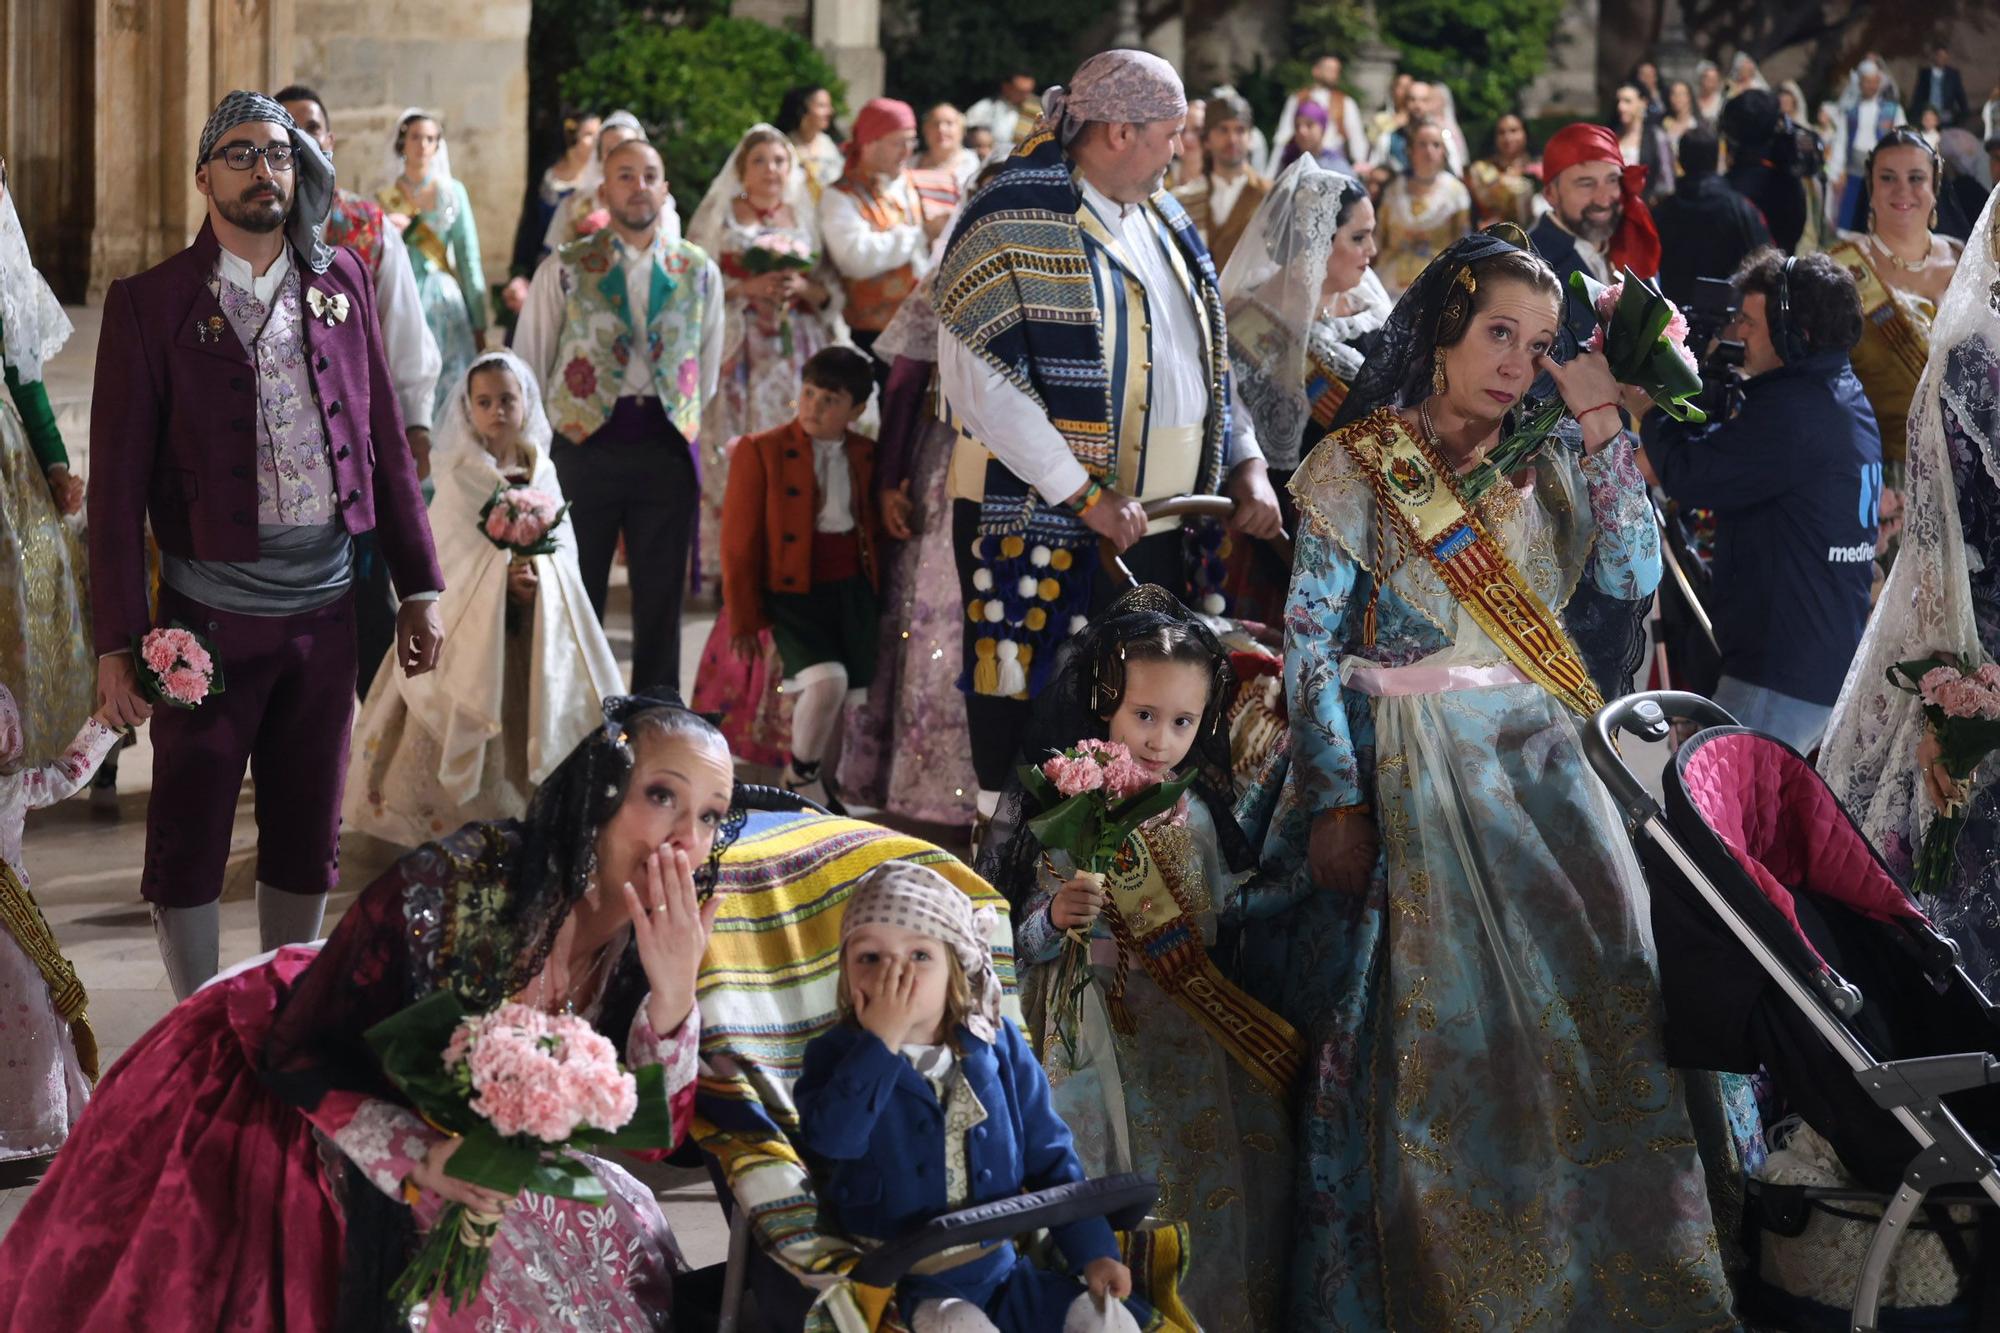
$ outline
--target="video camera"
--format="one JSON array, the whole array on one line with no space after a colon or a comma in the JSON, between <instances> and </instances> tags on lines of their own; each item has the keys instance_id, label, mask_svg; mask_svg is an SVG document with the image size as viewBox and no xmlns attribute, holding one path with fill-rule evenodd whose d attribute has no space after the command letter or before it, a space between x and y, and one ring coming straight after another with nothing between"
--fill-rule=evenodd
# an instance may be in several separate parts
<instances>
[{"instance_id":1,"label":"video camera","mask_svg":"<svg viewBox=\"0 0 2000 1333\"><path fill-rule=\"evenodd\" d=\"M1711 420L1727 420L1740 407L1744 343L1721 336L1739 316L1742 304L1732 281L1722 278L1696 277L1692 298L1685 313L1689 325L1688 345L1701 355L1700 372L1704 388L1694 402Z\"/></svg>"}]
</instances>

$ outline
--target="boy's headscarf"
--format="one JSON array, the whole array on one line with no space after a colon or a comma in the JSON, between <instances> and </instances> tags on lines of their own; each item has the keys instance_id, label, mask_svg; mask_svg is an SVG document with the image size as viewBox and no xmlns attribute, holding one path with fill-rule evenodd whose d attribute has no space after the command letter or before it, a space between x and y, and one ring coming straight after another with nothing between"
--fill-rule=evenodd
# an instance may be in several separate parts
<instances>
[{"instance_id":1,"label":"boy's headscarf","mask_svg":"<svg viewBox=\"0 0 2000 1333\"><path fill-rule=\"evenodd\" d=\"M867 924L887 924L942 941L954 951L971 991L972 1011L964 1022L976 1038L991 1045L999 1031L1002 990L984 932L982 915L991 917L991 908L974 910L970 897L930 868L903 861L887 861L876 866L859 880L849 895L841 926L842 950L853 932Z\"/></svg>"},{"instance_id":2,"label":"boy's headscarf","mask_svg":"<svg viewBox=\"0 0 2000 1333\"><path fill-rule=\"evenodd\" d=\"M257 122L275 123L286 128L294 151L294 195L286 226L287 237L312 273L323 273L331 264L334 252L324 241L324 229L335 198L334 166L316 142L302 131L281 103L257 91L235 90L226 95L209 116L200 137L196 167L208 162L226 132L241 124ZM220 170L230 170L225 163Z\"/></svg>"}]
</instances>

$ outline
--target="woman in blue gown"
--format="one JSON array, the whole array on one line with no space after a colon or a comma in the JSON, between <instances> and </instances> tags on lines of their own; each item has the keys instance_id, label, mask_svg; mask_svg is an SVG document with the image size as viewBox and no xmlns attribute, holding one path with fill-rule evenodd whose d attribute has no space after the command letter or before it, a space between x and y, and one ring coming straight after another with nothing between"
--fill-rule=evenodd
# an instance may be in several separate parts
<instances>
[{"instance_id":1,"label":"woman in blue gown","mask_svg":"<svg viewBox=\"0 0 2000 1333\"><path fill-rule=\"evenodd\" d=\"M1289 761L1247 799L1244 813L1264 834L1266 917L1247 932L1244 976L1280 978L1273 1006L1308 1033L1291 1325L1322 1330L1732 1328L1731 1301L1681 1078L1664 1065L1659 998L1640 872L1613 808L1579 751L1576 723L1602 703L1559 617L1586 572L1605 594L1635 600L1655 587L1661 564L1644 488L1616 412L1620 391L1599 354L1555 362L1562 292L1543 261L1497 237L1475 234L1449 246L1405 293L1334 425L1291 482L1302 518L1285 618ZM1463 486L1540 370L1552 375L1574 416L1530 465L1468 502Z\"/></svg>"}]
</instances>

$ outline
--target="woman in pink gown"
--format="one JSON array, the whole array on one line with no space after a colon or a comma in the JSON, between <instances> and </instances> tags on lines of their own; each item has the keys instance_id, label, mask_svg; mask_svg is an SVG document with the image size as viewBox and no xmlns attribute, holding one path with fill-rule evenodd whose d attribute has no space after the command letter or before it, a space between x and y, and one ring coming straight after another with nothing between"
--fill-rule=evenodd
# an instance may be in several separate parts
<instances>
[{"instance_id":1,"label":"woman in pink gown","mask_svg":"<svg viewBox=\"0 0 2000 1333\"><path fill-rule=\"evenodd\" d=\"M197 991L137 1042L107 1075L53 1167L0 1244L0 1330L40 1333L59 1328L219 1330L382 1329L398 1326L386 1297L420 1233L452 1201L491 1206L501 1200L443 1172L454 1145L400 1100L361 1035L374 1024L445 986L480 1011L511 999L583 1013L635 1066L663 1063L676 1141L691 1118L699 1025L693 987L714 907L697 907L697 882L712 882L715 858L737 828L728 748L712 726L674 702L620 697L605 703L606 722L551 775L522 820L471 825L406 857L363 892L322 949L290 948ZM671 1279L679 1258L653 1195L614 1163L583 1156L610 1196L599 1206L529 1194L508 1201L479 1298L450 1313L441 1303L425 1312L430 1330L567 1329L615 1331L671 1328Z\"/></svg>"}]
</instances>

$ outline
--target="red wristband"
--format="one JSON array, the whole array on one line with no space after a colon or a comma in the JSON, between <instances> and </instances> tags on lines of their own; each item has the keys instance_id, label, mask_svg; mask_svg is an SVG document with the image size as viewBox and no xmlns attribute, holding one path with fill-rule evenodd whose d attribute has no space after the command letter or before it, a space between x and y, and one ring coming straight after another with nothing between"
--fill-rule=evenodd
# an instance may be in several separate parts
<instances>
[{"instance_id":1,"label":"red wristband","mask_svg":"<svg viewBox=\"0 0 2000 1333\"><path fill-rule=\"evenodd\" d=\"M1575 414L1575 419L1580 423L1583 418L1599 410L1610 408L1617 409L1621 407L1621 403L1615 399L1600 404Z\"/></svg>"}]
</instances>

